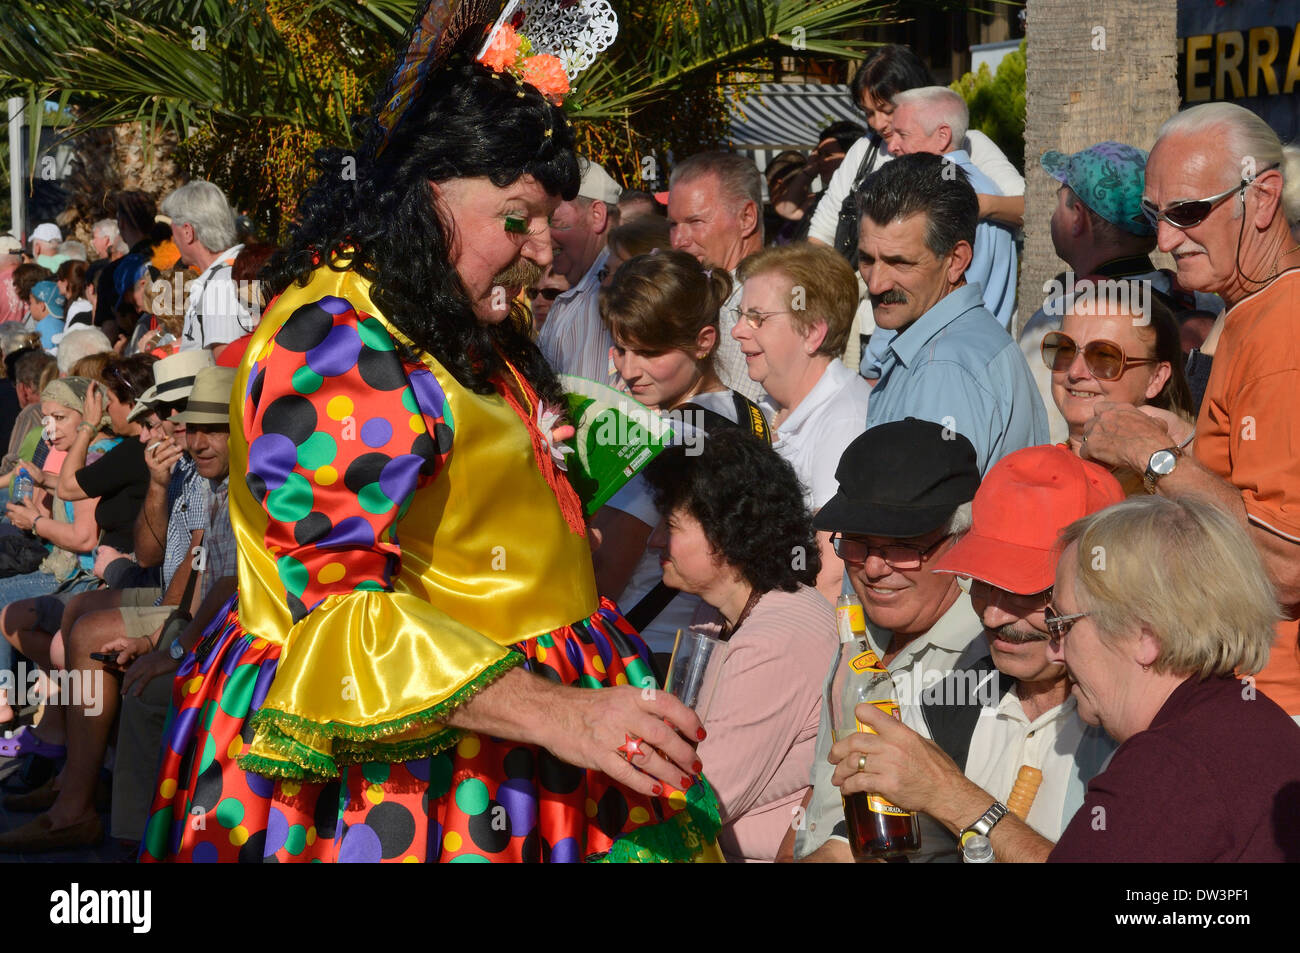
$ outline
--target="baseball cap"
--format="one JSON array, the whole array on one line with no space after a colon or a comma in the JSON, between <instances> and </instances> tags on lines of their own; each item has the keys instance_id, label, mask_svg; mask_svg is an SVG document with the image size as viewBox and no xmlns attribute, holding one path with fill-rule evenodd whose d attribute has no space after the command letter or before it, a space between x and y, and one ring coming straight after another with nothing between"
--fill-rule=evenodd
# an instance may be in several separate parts
<instances>
[{"instance_id":1,"label":"baseball cap","mask_svg":"<svg viewBox=\"0 0 1300 953\"><path fill-rule=\"evenodd\" d=\"M63 294L59 292L56 281L45 280L36 283L31 289L30 296L41 301L49 310L54 317L63 318L66 300Z\"/></svg>"},{"instance_id":2,"label":"baseball cap","mask_svg":"<svg viewBox=\"0 0 1300 953\"><path fill-rule=\"evenodd\" d=\"M1053 586L1059 553L1058 542L1061 530L1076 520L1121 501L1126 497L1118 481L1106 470L1060 446L1035 446L1010 453L990 468L973 500L971 528L934 564L933 571L971 577L1008 592L1025 595L1041 592Z\"/></svg>"},{"instance_id":3,"label":"baseball cap","mask_svg":"<svg viewBox=\"0 0 1300 953\"><path fill-rule=\"evenodd\" d=\"M47 222L38 225L31 234L30 238L32 241L63 242L63 237L61 231L55 224Z\"/></svg>"},{"instance_id":4,"label":"baseball cap","mask_svg":"<svg viewBox=\"0 0 1300 953\"><path fill-rule=\"evenodd\" d=\"M601 166L583 157L578 157L581 177L578 195L591 200L598 200L613 205L617 204L623 190Z\"/></svg>"},{"instance_id":5,"label":"baseball cap","mask_svg":"<svg viewBox=\"0 0 1300 953\"><path fill-rule=\"evenodd\" d=\"M16 238L9 233L0 234L0 255L14 255L21 254L23 250L22 243Z\"/></svg>"},{"instance_id":6,"label":"baseball cap","mask_svg":"<svg viewBox=\"0 0 1300 953\"><path fill-rule=\"evenodd\" d=\"M897 538L922 536L946 524L958 506L972 499L981 481L974 448L966 437L936 423L911 417L871 428L851 442L842 455L835 473L840 488L813 518L816 530Z\"/></svg>"},{"instance_id":7,"label":"baseball cap","mask_svg":"<svg viewBox=\"0 0 1300 953\"><path fill-rule=\"evenodd\" d=\"M1041 167L1056 180L1069 186L1084 204L1104 219L1135 235L1152 236L1156 232L1142 213L1141 205L1148 152L1129 145L1107 140L1070 155L1055 151L1045 152L1040 160Z\"/></svg>"}]
</instances>

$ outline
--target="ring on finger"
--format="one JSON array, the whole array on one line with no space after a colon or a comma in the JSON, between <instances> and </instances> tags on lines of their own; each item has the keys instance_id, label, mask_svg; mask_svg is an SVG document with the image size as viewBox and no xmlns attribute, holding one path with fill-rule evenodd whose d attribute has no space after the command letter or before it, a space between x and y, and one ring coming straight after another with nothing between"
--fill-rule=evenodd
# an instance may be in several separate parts
<instances>
[{"instance_id":1,"label":"ring on finger","mask_svg":"<svg viewBox=\"0 0 1300 953\"><path fill-rule=\"evenodd\" d=\"M637 755L646 753L643 747L644 739L640 737L635 737L625 734L625 742L616 749L619 755L631 764Z\"/></svg>"},{"instance_id":2,"label":"ring on finger","mask_svg":"<svg viewBox=\"0 0 1300 953\"><path fill-rule=\"evenodd\" d=\"M864 754L859 756L857 763L857 772L863 772L866 770L867 762L867 758Z\"/></svg>"}]
</instances>

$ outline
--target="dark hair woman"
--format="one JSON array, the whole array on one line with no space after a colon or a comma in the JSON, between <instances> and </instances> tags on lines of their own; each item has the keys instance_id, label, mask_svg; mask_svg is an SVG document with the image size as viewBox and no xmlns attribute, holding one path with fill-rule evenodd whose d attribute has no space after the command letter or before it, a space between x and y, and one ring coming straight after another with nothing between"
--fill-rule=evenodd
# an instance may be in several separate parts
<instances>
[{"instance_id":1,"label":"dark hair woman","mask_svg":"<svg viewBox=\"0 0 1300 953\"><path fill-rule=\"evenodd\" d=\"M666 450L647 472L667 521L653 541L663 550L664 580L714 606L727 621L721 632L730 646L706 724L708 739L699 747L720 800L723 825L718 842L729 861L772 861L808 786L820 715L822 686L838 644L835 611L813 586L821 563L802 487L792 467L771 448L739 432L724 430L710 436L694 457L680 446Z\"/></svg>"},{"instance_id":2,"label":"dark hair woman","mask_svg":"<svg viewBox=\"0 0 1300 953\"><path fill-rule=\"evenodd\" d=\"M238 545L239 593L217 609L203 640L181 665L175 715L142 855L150 859L321 861L541 861L701 859L712 847L717 811L694 748L703 733L695 714L674 699L639 687L653 684L648 650L610 601L597 598L581 504L560 468L552 423L562 394L534 343L506 319L513 299L551 259L548 217L579 186L573 134L564 116L535 86L472 62L500 3L429 3L393 83L364 127L358 152L321 152L320 177L299 204L298 226L265 272L278 295L250 342L232 392L230 514ZM210 820L206 831L168 822L202 801L216 772L225 802L240 804L237 834ZM193 751L216 750L216 765L202 772ZM517 41L505 28L491 39L492 52Z\"/></svg>"}]
</instances>

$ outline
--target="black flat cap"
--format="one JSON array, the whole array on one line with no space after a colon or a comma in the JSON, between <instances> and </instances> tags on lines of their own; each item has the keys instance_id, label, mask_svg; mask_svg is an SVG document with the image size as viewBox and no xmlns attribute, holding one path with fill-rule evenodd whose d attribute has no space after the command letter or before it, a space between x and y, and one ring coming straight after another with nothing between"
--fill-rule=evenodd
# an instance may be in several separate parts
<instances>
[{"instance_id":1,"label":"black flat cap","mask_svg":"<svg viewBox=\"0 0 1300 953\"><path fill-rule=\"evenodd\" d=\"M973 499L980 482L974 447L965 436L935 423L910 417L904 420L882 424L865 431L846 448L837 466L838 493L814 516L814 528L824 531L897 538L922 536L944 526L958 506Z\"/></svg>"}]
</instances>

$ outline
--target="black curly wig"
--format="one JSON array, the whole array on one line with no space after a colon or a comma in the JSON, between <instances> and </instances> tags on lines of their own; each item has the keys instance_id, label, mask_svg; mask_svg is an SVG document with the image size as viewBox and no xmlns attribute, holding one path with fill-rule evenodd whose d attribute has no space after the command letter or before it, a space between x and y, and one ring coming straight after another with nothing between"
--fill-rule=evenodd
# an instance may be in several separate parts
<instances>
[{"instance_id":1,"label":"black curly wig","mask_svg":"<svg viewBox=\"0 0 1300 953\"><path fill-rule=\"evenodd\" d=\"M758 593L774 590L795 591L799 584L813 586L821 567L821 557L801 484L791 465L768 445L742 430L717 428L705 439L698 453L683 445L668 448L644 471L662 514L682 509L698 521L713 551L729 562Z\"/></svg>"},{"instance_id":2,"label":"black curly wig","mask_svg":"<svg viewBox=\"0 0 1300 953\"><path fill-rule=\"evenodd\" d=\"M501 188L531 174L548 193L570 200L578 193L579 177L573 134L564 114L531 86L494 72L458 53L453 62L433 72L388 139L373 116L359 121L359 150L325 149L315 154L320 176L301 199L288 243L268 263L264 276L275 294L296 282L303 286L322 262L337 270L354 270L373 283L371 294L388 319L467 388L482 395L495 392L490 379L504 370L499 354L507 357L547 401L560 403L558 380L536 347L509 319L495 325L480 324L449 257L451 224L436 212L431 182L482 176Z\"/></svg>"}]
</instances>

